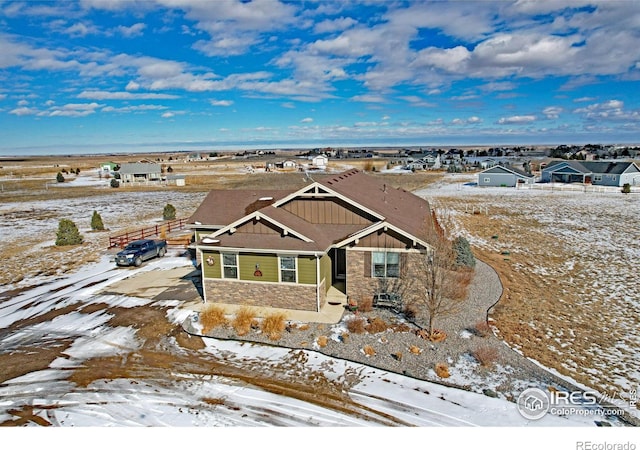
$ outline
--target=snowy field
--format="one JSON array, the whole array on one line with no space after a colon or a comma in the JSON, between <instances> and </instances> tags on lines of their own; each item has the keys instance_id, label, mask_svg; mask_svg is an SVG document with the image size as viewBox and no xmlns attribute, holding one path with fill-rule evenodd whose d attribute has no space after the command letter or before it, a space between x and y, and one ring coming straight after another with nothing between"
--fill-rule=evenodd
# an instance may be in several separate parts
<instances>
[{"instance_id":1,"label":"snowy field","mask_svg":"<svg viewBox=\"0 0 640 450\"><path fill-rule=\"evenodd\" d=\"M425 434L414 435L416 439L440 437L452 444L463 437L439 432L430 427L504 427L504 433L515 427L520 448L537 448L541 442L563 443L560 448L575 448L576 439L638 438L626 428L614 427L616 435L594 425L593 417L575 415L560 417L548 415L533 422L521 416L512 402L418 380L327 357L311 351L294 351L205 338L202 348L185 347L177 335L154 331L152 336L144 326L121 318L159 313L176 330L189 313L178 298L153 299L112 294L109 287L142 271L190 271L192 262L175 252L136 269L116 269L110 255L96 257L94 262L73 267L66 252L51 252L58 220L63 217L76 220L89 243L87 252L101 246L107 234L88 232L92 210L99 210L107 227L123 223L122 203L135 212L126 225L159 221L164 204L170 203L186 216L199 204L205 194L167 192L145 193L126 192L76 199L0 204L0 224L3 228L2 252L11 253L11 240L40 243L28 254L11 256L11 263L27 265L26 277L6 276L0 288L0 357L5 365L32 358L46 362L23 374L0 383L0 425L75 427L293 427L386 428L390 426L430 428ZM438 206L445 206L463 219L463 205L492 198L491 214L504 221L501 211L518 207L541 224L559 224L568 247L575 247L576 260L552 266L540 262L525 271L547 276L560 269L575 271L572 282L606 297L615 308L637 308L616 322L621 337L618 349L599 347L595 340L585 347L601 365L583 366L596 375L611 371L605 376L622 389L638 383L638 284L618 270L609 272L595 262L588 268L598 274L590 284L581 283L579 254L599 248L581 238L589 228L573 233L569 231L578 219L574 213L560 217L554 208L536 206L550 193L475 189L454 178L422 193ZM572 331L558 324L545 326L550 345L557 349L558 360L570 367L578 356L571 344ZM637 252L625 250L629 241L638 240L637 229L627 230L630 236L617 242L618 233L599 224L595 235L623 256L618 269L637 260ZM600 214L597 202L609 204L607 218L614 213L623 220L640 217L637 206L627 198L607 195L589 200L594 216ZM357 436L359 442L392 443L403 437L369 434L335 434L342 440ZM468 235L473 244L495 252L503 248L488 236ZM30 259L38 260L38 248L49 251L46 270L28 268ZM532 432L531 447L521 441L525 428L551 427L554 431ZM585 295L566 284L567 296L589 308ZM161 432L163 443L185 444L185 435L179 432L170 437ZM580 195L563 193L561 198L575 208L582 204ZM512 448L510 441L494 440L492 448ZM326 437L303 444L315 448L326 444ZM476 445L477 434L469 430L467 446ZM465 383L473 382L473 373L462 374ZM291 442L299 445L310 436L306 434ZM556 342L563 335L568 345ZM307 388L313 396L300 395ZM465 233L461 219L458 232ZM609 286L617 286L614 296Z\"/></svg>"},{"instance_id":2,"label":"snowy field","mask_svg":"<svg viewBox=\"0 0 640 450\"><path fill-rule=\"evenodd\" d=\"M623 195L617 187L589 193L583 190L551 189L480 188L474 185L478 175L447 175L442 182L418 193L431 201L441 214L450 215L458 233L467 237L471 244L499 262L513 277L508 293L510 299L493 312L498 322L511 330L507 340L512 346L560 373L603 393L618 397L640 390L640 287L637 271L640 260L640 193Z\"/></svg>"}]
</instances>

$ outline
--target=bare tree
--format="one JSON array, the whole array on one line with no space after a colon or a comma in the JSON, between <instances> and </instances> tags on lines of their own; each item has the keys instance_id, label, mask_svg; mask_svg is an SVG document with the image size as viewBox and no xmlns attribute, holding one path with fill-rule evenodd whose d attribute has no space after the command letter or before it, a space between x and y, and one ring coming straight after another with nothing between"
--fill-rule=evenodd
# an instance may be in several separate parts
<instances>
[{"instance_id":1,"label":"bare tree","mask_svg":"<svg viewBox=\"0 0 640 450\"><path fill-rule=\"evenodd\" d=\"M425 307L428 318L428 335L433 338L437 319L459 312L462 303L466 300L468 287L473 271L456 263L456 253L453 247L453 242L447 230L451 224L451 219L447 216L438 220L433 213L430 221L426 219L422 238L432 247L425 253L420 255L415 264L415 280L414 284L417 302Z\"/></svg>"}]
</instances>

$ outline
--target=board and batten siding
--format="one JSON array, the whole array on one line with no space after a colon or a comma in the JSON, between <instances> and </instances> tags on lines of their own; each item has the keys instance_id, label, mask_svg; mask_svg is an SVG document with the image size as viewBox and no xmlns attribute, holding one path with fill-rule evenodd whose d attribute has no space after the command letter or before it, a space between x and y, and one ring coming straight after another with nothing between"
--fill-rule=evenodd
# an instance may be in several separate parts
<instances>
[{"instance_id":1,"label":"board and batten siding","mask_svg":"<svg viewBox=\"0 0 640 450\"><path fill-rule=\"evenodd\" d=\"M338 199L296 199L282 206L284 209L299 217L313 224L344 224L367 225L372 223L373 219L357 212L354 207Z\"/></svg>"}]
</instances>

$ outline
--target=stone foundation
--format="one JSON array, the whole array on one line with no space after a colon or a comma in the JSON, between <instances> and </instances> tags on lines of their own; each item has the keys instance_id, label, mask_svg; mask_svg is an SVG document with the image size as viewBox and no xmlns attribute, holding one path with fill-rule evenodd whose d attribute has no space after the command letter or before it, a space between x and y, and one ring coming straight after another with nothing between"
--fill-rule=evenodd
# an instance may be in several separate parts
<instances>
[{"instance_id":1,"label":"stone foundation","mask_svg":"<svg viewBox=\"0 0 640 450\"><path fill-rule=\"evenodd\" d=\"M206 299L210 302L241 305L260 307L280 308L309 311L317 311L316 285L290 284L285 283L279 284L249 282L205 279L203 287L206 293ZM326 295L321 291L321 305L326 299Z\"/></svg>"}]
</instances>

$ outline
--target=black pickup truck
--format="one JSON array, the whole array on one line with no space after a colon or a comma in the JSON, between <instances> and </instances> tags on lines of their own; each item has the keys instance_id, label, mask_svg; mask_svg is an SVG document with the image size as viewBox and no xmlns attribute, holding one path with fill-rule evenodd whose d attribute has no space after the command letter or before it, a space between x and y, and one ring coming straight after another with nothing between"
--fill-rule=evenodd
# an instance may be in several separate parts
<instances>
[{"instance_id":1,"label":"black pickup truck","mask_svg":"<svg viewBox=\"0 0 640 450\"><path fill-rule=\"evenodd\" d=\"M117 266L140 266L142 262L152 258L165 256L166 250L166 240L143 239L130 242L124 249L116 254L115 261Z\"/></svg>"}]
</instances>

